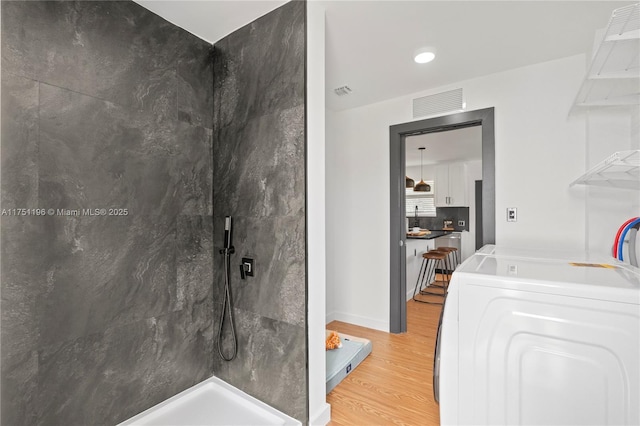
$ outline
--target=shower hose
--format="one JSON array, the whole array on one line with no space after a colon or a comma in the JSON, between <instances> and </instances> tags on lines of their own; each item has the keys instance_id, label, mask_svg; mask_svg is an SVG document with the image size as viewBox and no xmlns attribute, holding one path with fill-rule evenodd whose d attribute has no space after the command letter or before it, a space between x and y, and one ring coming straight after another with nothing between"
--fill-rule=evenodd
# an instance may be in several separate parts
<instances>
[{"instance_id":1,"label":"shower hose","mask_svg":"<svg viewBox=\"0 0 640 426\"><path fill-rule=\"evenodd\" d=\"M224 277L225 281L224 290L224 297L219 324L218 337L218 351L221 358L226 361L232 361L237 356L237 339L234 324L230 291L230 254L232 250L226 248L219 251L224 255ZM231 333L231 337L233 342L232 352L229 357L225 356L222 346L223 340L223 332L225 320L225 313L228 312L229 325Z\"/></svg>"}]
</instances>

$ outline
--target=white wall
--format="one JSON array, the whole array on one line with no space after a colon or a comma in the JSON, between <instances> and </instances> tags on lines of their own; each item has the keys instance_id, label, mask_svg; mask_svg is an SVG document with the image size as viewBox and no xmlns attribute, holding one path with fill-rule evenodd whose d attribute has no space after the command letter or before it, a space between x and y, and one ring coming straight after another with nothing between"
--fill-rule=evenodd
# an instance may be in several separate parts
<instances>
[{"instance_id":1,"label":"white wall","mask_svg":"<svg viewBox=\"0 0 640 426\"><path fill-rule=\"evenodd\" d=\"M331 207L340 205L340 197L346 195L338 191L332 191L329 185L331 177L325 174L325 186L326 196L325 200L326 240L326 285L325 289L326 293L326 302L325 323L333 321L333 314L336 310L336 300L338 296L338 292L334 290L334 285L329 281L333 279L329 272L329 264L335 264L339 256L339 250L336 250L334 245L337 241L334 230L329 229L330 223L336 223L335 221L331 222L330 217L332 214ZM329 141L334 140L338 137L337 128L332 124L335 120L335 113L331 110L327 109L325 113L326 124L325 127L325 136L326 140L325 151L325 171L328 173L331 168L328 165L332 163L342 168L346 165L338 165L339 158L333 158ZM333 203L327 203L331 197ZM337 270L333 269L334 273Z\"/></svg>"},{"instance_id":2,"label":"white wall","mask_svg":"<svg viewBox=\"0 0 640 426\"><path fill-rule=\"evenodd\" d=\"M326 265L325 256L325 102L324 70L325 66L325 11L323 6L317 2L307 2L307 160L307 249L308 277L307 300L309 408L309 425L326 425L330 419L330 407L326 402L325 329Z\"/></svg>"},{"instance_id":3,"label":"white wall","mask_svg":"<svg viewBox=\"0 0 640 426\"><path fill-rule=\"evenodd\" d=\"M615 235L618 229L626 220L640 215L640 191L595 187L587 187L586 199L587 205L585 234L587 235L586 250L606 256L611 255L611 249ZM591 109L583 113L587 118L587 154L585 164L586 171L617 151L640 149L640 109L636 106L601 109ZM574 191L584 191L585 189L574 187ZM624 248L623 255L627 257L628 249Z\"/></svg>"},{"instance_id":4,"label":"white wall","mask_svg":"<svg viewBox=\"0 0 640 426\"><path fill-rule=\"evenodd\" d=\"M585 200L583 191L569 191L569 183L585 170L585 117L568 117L568 113L585 72L585 55L570 57L465 81L452 85L354 109L334 113L327 116L326 176L327 262L327 293L332 302L327 317L387 331L389 324L389 125L412 121L411 102L413 98L462 87L468 111L495 106L496 159L496 242L509 246L522 245L574 249L585 246ZM506 223L506 207L517 207L519 219L516 223Z\"/></svg>"},{"instance_id":5,"label":"white wall","mask_svg":"<svg viewBox=\"0 0 640 426\"><path fill-rule=\"evenodd\" d=\"M327 265L327 294L331 301L331 310L326 313L328 322L334 319L382 330L388 330L389 310L389 289L387 285L389 271L389 172L388 125L387 110L382 103L327 115L326 175Z\"/></svg>"}]
</instances>

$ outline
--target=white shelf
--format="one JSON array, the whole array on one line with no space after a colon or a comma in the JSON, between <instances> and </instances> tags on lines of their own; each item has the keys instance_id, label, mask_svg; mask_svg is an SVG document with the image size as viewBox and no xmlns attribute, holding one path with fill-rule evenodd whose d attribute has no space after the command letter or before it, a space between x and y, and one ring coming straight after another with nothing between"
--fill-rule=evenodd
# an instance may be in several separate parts
<instances>
[{"instance_id":1,"label":"white shelf","mask_svg":"<svg viewBox=\"0 0 640 426\"><path fill-rule=\"evenodd\" d=\"M574 102L575 107L627 105L640 105L640 2L632 5L614 10L602 40L592 60L589 70Z\"/></svg>"},{"instance_id":2,"label":"white shelf","mask_svg":"<svg viewBox=\"0 0 640 426\"><path fill-rule=\"evenodd\" d=\"M570 187L578 184L618 188L640 190L640 150L631 150L616 152L592 168L583 175L571 183Z\"/></svg>"}]
</instances>

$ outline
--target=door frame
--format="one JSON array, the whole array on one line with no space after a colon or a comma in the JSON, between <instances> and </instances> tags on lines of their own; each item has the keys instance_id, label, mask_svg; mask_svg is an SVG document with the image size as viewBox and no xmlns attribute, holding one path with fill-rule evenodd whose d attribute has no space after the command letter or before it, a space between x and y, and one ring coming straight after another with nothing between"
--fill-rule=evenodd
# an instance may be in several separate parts
<instances>
[{"instance_id":1,"label":"door frame","mask_svg":"<svg viewBox=\"0 0 640 426\"><path fill-rule=\"evenodd\" d=\"M390 267L390 332L395 333L402 333L407 331L406 316L406 243L405 220L406 216L405 195L405 163L406 147L405 140L407 136L440 132L481 125L482 143L483 199L482 208L483 244L495 244L495 140L494 107L477 110L464 112L390 126Z\"/></svg>"}]
</instances>

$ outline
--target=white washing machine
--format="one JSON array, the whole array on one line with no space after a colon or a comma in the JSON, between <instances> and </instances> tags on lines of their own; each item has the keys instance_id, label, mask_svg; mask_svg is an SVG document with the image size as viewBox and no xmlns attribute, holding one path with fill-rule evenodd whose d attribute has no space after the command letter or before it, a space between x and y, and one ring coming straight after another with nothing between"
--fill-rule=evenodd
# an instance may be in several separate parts
<instances>
[{"instance_id":1,"label":"white washing machine","mask_svg":"<svg viewBox=\"0 0 640 426\"><path fill-rule=\"evenodd\" d=\"M441 423L447 425L468 424L481 425L640 425L640 270L612 259L602 259L579 253L552 253L526 249L504 249L490 245L465 261L453 275L439 327L434 370L434 390L439 401Z\"/></svg>"}]
</instances>

